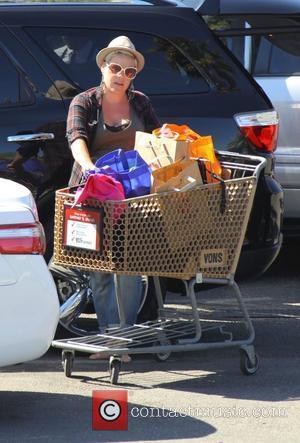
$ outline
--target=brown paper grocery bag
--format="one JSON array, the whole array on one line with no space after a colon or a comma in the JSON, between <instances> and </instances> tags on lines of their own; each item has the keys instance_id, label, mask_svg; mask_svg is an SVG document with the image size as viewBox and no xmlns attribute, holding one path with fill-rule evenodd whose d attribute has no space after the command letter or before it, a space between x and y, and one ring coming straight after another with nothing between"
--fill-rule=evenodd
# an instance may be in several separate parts
<instances>
[{"instance_id":1,"label":"brown paper grocery bag","mask_svg":"<svg viewBox=\"0 0 300 443\"><path fill-rule=\"evenodd\" d=\"M135 144L134 149L137 150L142 157L150 167L152 171L165 166L182 159L187 155L189 142L185 140L179 141L172 138L158 137L156 135L147 133L137 130L135 138Z\"/></svg>"},{"instance_id":2,"label":"brown paper grocery bag","mask_svg":"<svg viewBox=\"0 0 300 443\"><path fill-rule=\"evenodd\" d=\"M170 191L170 190L179 191L184 191L190 189L195 186L203 183L197 161L191 160L185 160L183 161L179 161L172 164L156 170L152 172L153 181L151 189L152 193Z\"/></svg>"}]
</instances>

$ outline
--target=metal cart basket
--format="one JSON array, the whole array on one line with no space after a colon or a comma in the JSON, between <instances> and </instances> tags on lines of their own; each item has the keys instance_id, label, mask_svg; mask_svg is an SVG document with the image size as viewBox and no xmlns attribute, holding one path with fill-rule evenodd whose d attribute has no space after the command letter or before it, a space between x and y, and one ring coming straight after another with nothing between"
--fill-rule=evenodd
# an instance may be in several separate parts
<instances>
[{"instance_id":1,"label":"metal cart basket","mask_svg":"<svg viewBox=\"0 0 300 443\"><path fill-rule=\"evenodd\" d=\"M75 221L66 220L66 210L72 208L75 198L75 189L68 188L57 191L56 196L54 252L54 262L59 265L88 270L96 270L115 274L120 325L104 334L52 341L52 346L63 349L62 355L65 374L71 376L75 351L92 353L101 352L105 356L110 356L109 370L112 383L117 383L122 354L154 354L161 360L165 360L171 352L193 351L210 348L237 347L241 348L241 369L246 374L255 373L258 367L258 359L252 344L255 336L254 329L234 277L251 210L258 177L265 164L265 158L220 152L218 156L223 168L230 170L230 178L199 186L187 191L155 194L119 201L102 202L92 199L86 200L78 210L95 210L98 229L93 246L73 244L65 230ZM220 285L230 285L239 304L248 333L245 339L233 339L233 333L223 333L220 340L206 342L203 338L205 330L200 321L194 287L196 283ZM119 278L121 274L154 276L160 318L156 321L130 326L125 325L123 307L119 287ZM159 285L159 276L183 279L190 307L189 314L180 310L171 311L165 308Z\"/></svg>"}]
</instances>

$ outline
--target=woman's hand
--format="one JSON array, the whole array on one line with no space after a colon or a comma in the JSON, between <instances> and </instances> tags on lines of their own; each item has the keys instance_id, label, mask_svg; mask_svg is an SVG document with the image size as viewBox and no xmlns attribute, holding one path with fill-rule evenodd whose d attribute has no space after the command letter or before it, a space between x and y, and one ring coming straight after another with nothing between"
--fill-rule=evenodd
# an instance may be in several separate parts
<instances>
[{"instance_id":1,"label":"woman's hand","mask_svg":"<svg viewBox=\"0 0 300 443\"><path fill-rule=\"evenodd\" d=\"M85 179L87 180L90 175L93 175L99 172L99 168L97 168L94 164L94 167L90 169L83 170L83 174L84 178Z\"/></svg>"}]
</instances>

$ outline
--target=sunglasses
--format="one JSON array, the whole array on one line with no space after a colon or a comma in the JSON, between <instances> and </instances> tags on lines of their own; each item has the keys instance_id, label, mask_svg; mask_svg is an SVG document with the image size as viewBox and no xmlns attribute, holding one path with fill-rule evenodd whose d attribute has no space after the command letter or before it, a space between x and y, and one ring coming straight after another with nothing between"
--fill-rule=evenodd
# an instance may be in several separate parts
<instances>
[{"instance_id":1,"label":"sunglasses","mask_svg":"<svg viewBox=\"0 0 300 443\"><path fill-rule=\"evenodd\" d=\"M109 63L111 64L107 64L107 65L109 69L113 74L117 74L123 72L124 72L125 75L127 79L132 80L136 77L137 73L137 68L133 67L128 67L124 68L120 65L116 63Z\"/></svg>"}]
</instances>

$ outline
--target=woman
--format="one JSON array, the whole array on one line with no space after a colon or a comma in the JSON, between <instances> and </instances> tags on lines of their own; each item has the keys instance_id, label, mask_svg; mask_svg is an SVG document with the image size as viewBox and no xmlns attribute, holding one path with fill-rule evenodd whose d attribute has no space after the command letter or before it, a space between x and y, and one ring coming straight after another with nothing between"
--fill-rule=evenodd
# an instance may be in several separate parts
<instances>
[{"instance_id":1,"label":"woman","mask_svg":"<svg viewBox=\"0 0 300 443\"><path fill-rule=\"evenodd\" d=\"M120 36L110 42L108 46L97 53L96 61L102 75L101 86L92 88L74 97L70 105L67 123L67 134L69 145L75 160L69 184L71 186L79 184L82 180L86 172L95 168L94 162L104 154L119 147L126 149L132 149L135 141L135 134L136 130L150 132L160 125L148 97L133 89L133 81L136 76L144 67L144 56L137 51L128 37ZM112 274L97 272L91 272L91 286L100 330L104 330L108 325L119 324L119 319L115 291L114 278ZM121 276L121 294L124 304L126 323L131 324L135 322L141 300L142 286L141 278L137 276ZM92 358L101 357L95 353Z\"/></svg>"}]
</instances>

